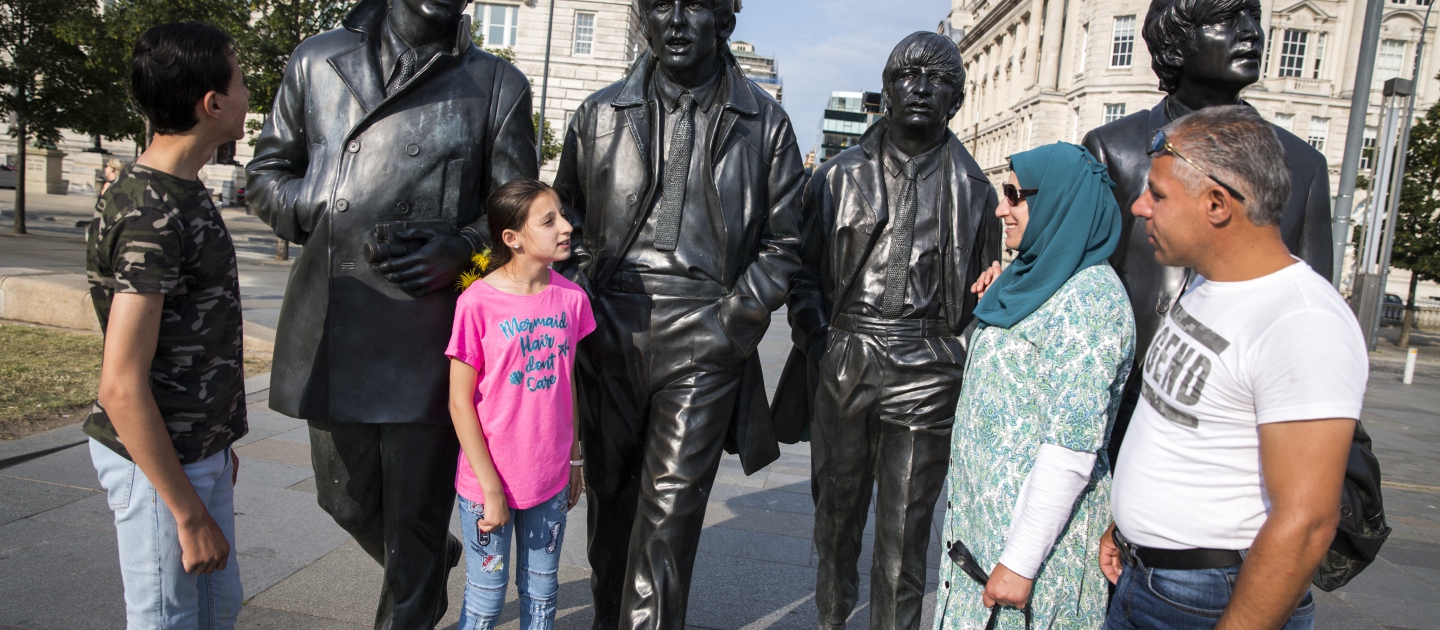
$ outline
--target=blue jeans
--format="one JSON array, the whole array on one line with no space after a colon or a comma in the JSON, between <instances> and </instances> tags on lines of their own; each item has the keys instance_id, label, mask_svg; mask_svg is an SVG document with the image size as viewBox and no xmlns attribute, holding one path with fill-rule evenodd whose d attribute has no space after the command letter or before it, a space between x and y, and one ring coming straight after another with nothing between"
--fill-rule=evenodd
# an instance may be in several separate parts
<instances>
[{"instance_id":1,"label":"blue jeans","mask_svg":"<svg viewBox=\"0 0 1440 630\"><path fill-rule=\"evenodd\" d=\"M93 439L89 443L92 460L114 514L129 630L173 629L202 630L234 628L243 600L234 532L234 489L231 481L233 468L230 449L183 468L193 487L231 545L227 568L207 575L190 574L184 571L176 521L167 505L138 466Z\"/></svg>"},{"instance_id":2,"label":"blue jeans","mask_svg":"<svg viewBox=\"0 0 1440 630\"><path fill-rule=\"evenodd\" d=\"M553 497L530 508L510 511L510 521L506 525L487 534L479 530L478 523L484 512L484 506L462 497L458 498L466 550L466 586L460 624L460 630L490 630L495 626L504 604L509 572L506 566L511 556L512 531L520 549L515 555L516 582L520 600L520 627L524 630L551 630L555 618L558 590L558 571L567 513L568 491L567 487Z\"/></svg>"},{"instance_id":3,"label":"blue jeans","mask_svg":"<svg viewBox=\"0 0 1440 630\"><path fill-rule=\"evenodd\" d=\"M1154 629L1177 630L1210 630L1217 624L1233 593L1240 566L1215 569L1183 570L1153 569L1137 564L1124 567L1107 615L1105 630L1139 630ZM1308 592L1288 622L1283 626L1284 630L1309 630L1313 628L1315 607L1313 596Z\"/></svg>"}]
</instances>

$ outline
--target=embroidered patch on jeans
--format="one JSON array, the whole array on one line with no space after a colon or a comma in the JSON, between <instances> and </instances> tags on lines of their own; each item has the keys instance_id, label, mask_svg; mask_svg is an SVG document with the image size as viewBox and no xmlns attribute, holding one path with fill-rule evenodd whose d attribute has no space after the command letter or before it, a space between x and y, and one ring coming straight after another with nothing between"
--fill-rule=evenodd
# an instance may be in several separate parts
<instances>
[{"instance_id":1,"label":"embroidered patch on jeans","mask_svg":"<svg viewBox=\"0 0 1440 630\"><path fill-rule=\"evenodd\" d=\"M485 555L482 559L481 571L486 572L500 572L503 568L503 560L501 556L495 555Z\"/></svg>"},{"instance_id":2,"label":"embroidered patch on jeans","mask_svg":"<svg viewBox=\"0 0 1440 630\"><path fill-rule=\"evenodd\" d=\"M551 536L546 548L548 554L554 554L557 550L562 524L558 522L551 524L550 530Z\"/></svg>"}]
</instances>

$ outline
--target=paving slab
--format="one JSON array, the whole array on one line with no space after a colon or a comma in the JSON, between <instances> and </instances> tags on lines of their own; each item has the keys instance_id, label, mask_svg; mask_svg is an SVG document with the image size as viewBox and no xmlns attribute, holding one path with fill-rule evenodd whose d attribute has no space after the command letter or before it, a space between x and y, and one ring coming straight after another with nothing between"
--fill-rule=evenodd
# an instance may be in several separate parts
<instances>
[{"instance_id":1,"label":"paving slab","mask_svg":"<svg viewBox=\"0 0 1440 630\"><path fill-rule=\"evenodd\" d=\"M4 476L0 476L0 526L10 523L98 494L93 490L52 483L48 483Z\"/></svg>"},{"instance_id":2,"label":"paving slab","mask_svg":"<svg viewBox=\"0 0 1440 630\"><path fill-rule=\"evenodd\" d=\"M292 630L302 628L308 630L366 630L373 627L373 624L357 624L305 614L267 608L253 604L243 607L236 625L237 630Z\"/></svg>"},{"instance_id":3,"label":"paving slab","mask_svg":"<svg viewBox=\"0 0 1440 630\"><path fill-rule=\"evenodd\" d=\"M1440 618L1440 602L1417 602L1394 597L1346 592L1340 595L1345 601L1374 622L1391 629L1422 630L1430 630L1436 627L1436 620Z\"/></svg>"},{"instance_id":4,"label":"paving slab","mask_svg":"<svg viewBox=\"0 0 1440 630\"><path fill-rule=\"evenodd\" d=\"M311 452L307 444L281 438L277 435L266 439L236 447L235 451L243 459L258 459L298 466L307 467L311 466Z\"/></svg>"},{"instance_id":5,"label":"paving slab","mask_svg":"<svg viewBox=\"0 0 1440 630\"><path fill-rule=\"evenodd\" d=\"M126 626L116 538L112 528L109 533L28 519L0 526L0 599L0 625L41 630L111 630Z\"/></svg>"},{"instance_id":6,"label":"paving slab","mask_svg":"<svg viewBox=\"0 0 1440 630\"><path fill-rule=\"evenodd\" d=\"M281 489L242 485L235 490L237 552L245 555L279 559L302 565L309 564L330 553L351 539L316 503L313 495Z\"/></svg>"},{"instance_id":7,"label":"paving slab","mask_svg":"<svg viewBox=\"0 0 1440 630\"><path fill-rule=\"evenodd\" d=\"M103 490L94 467L89 448L88 441L54 453L50 455L8 467L0 471L1 476L43 481L99 491Z\"/></svg>"}]
</instances>

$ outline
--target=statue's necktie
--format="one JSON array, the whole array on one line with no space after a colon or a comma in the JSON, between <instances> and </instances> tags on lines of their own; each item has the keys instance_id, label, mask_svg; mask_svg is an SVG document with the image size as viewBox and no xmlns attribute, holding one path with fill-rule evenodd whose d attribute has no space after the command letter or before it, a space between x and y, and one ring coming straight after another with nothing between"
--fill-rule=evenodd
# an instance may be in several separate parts
<instances>
[{"instance_id":1,"label":"statue's necktie","mask_svg":"<svg viewBox=\"0 0 1440 630\"><path fill-rule=\"evenodd\" d=\"M674 251L677 246L686 188L692 157L694 140L693 117L696 98L687 90L679 99L679 108L670 142L670 150L667 158L660 211L657 220L654 241L656 249L660 251Z\"/></svg>"},{"instance_id":2,"label":"statue's necktie","mask_svg":"<svg viewBox=\"0 0 1440 630\"><path fill-rule=\"evenodd\" d=\"M905 301L909 268L912 256L914 224L918 210L917 179L917 166L913 158L905 162L903 169L905 179L892 233L886 273L886 282L881 313L884 318L897 318L901 315Z\"/></svg>"},{"instance_id":3,"label":"statue's necktie","mask_svg":"<svg viewBox=\"0 0 1440 630\"><path fill-rule=\"evenodd\" d=\"M388 96L392 95L402 87L413 77L415 68L416 54L413 49L408 49L399 56L397 62L398 68L395 72L387 88L386 94Z\"/></svg>"}]
</instances>

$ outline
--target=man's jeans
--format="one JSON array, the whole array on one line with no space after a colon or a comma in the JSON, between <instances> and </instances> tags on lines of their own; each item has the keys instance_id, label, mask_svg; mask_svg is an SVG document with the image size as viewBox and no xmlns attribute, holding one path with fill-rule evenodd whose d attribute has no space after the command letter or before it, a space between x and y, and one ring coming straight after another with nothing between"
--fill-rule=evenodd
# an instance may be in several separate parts
<instances>
[{"instance_id":1,"label":"man's jeans","mask_svg":"<svg viewBox=\"0 0 1440 630\"><path fill-rule=\"evenodd\" d=\"M1138 564L1125 566L1118 584L1106 619L1105 630L1139 630L1154 629L1177 630L1207 630L1214 628L1231 597L1241 566L1215 569L1184 570L1153 569ZM1314 625L1315 603L1308 592L1288 622L1283 626L1284 630L1311 630Z\"/></svg>"},{"instance_id":2,"label":"man's jeans","mask_svg":"<svg viewBox=\"0 0 1440 630\"><path fill-rule=\"evenodd\" d=\"M518 549L514 554L516 582L520 602L520 629L525 630L549 630L554 624L558 594L558 571L566 521L569 490L568 486L552 498L526 509L510 509L510 523L489 533L480 532L477 526L485 507L462 497L458 498L466 549L466 582L463 608L459 624L460 630L489 630L494 627L504 605L513 540Z\"/></svg>"},{"instance_id":3,"label":"man's jeans","mask_svg":"<svg viewBox=\"0 0 1440 630\"><path fill-rule=\"evenodd\" d=\"M227 568L204 576L184 572L176 521L167 505L138 466L93 439L88 442L100 484L106 489L110 508L114 511L129 630L174 629L201 630L234 628L243 600L234 533L234 489L231 481L233 468L230 449L183 468L199 497L231 545Z\"/></svg>"}]
</instances>

